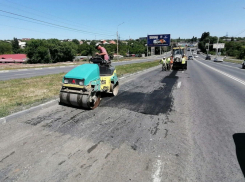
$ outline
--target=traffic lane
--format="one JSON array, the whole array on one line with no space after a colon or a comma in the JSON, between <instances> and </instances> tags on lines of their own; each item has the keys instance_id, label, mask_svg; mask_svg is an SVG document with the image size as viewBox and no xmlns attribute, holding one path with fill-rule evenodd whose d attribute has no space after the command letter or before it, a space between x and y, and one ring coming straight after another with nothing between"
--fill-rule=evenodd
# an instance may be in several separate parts
<instances>
[{"instance_id":1,"label":"traffic lane","mask_svg":"<svg viewBox=\"0 0 245 182\"><path fill-rule=\"evenodd\" d=\"M22 78L28 78L36 76L40 76L44 75L62 73L66 73L70 71L72 69L76 67L77 66L67 66L69 67L61 66L63 67L59 67L41 68L30 69L20 70L13 70L6 72L0 72L0 80L6 80ZM160 59L161 56L157 56L145 59L141 59L132 61L114 62L113 61L112 66L123 65L137 63L144 62L153 61L157 59Z\"/></svg>"},{"instance_id":2,"label":"traffic lane","mask_svg":"<svg viewBox=\"0 0 245 182\"><path fill-rule=\"evenodd\" d=\"M238 79L245 82L245 70L241 69L242 68L237 68L225 65L221 62L222 63L218 62L210 62L204 61L199 58L200 59L196 58L194 59L198 61L199 61L206 65L218 70L224 74L227 74L231 76L229 77L235 77L233 78Z\"/></svg>"},{"instance_id":3,"label":"traffic lane","mask_svg":"<svg viewBox=\"0 0 245 182\"><path fill-rule=\"evenodd\" d=\"M22 71L12 71L8 72L0 73L0 80L6 80L22 78L28 78L38 76L48 75L51 74L66 73L70 71L72 69L76 67L76 66L71 67L71 66L67 67L52 68L34 69L30 69Z\"/></svg>"},{"instance_id":4,"label":"traffic lane","mask_svg":"<svg viewBox=\"0 0 245 182\"><path fill-rule=\"evenodd\" d=\"M242 64L233 63L224 61L225 62L215 62L216 63L222 63L222 64L227 66L236 68L241 69L242 69ZM204 60L208 62L214 62L213 60L215 58L213 58L210 60L205 60L205 57L207 57L203 55L199 56Z\"/></svg>"},{"instance_id":5,"label":"traffic lane","mask_svg":"<svg viewBox=\"0 0 245 182\"><path fill-rule=\"evenodd\" d=\"M186 98L185 107L188 107L189 121L192 143L192 156L190 160L192 163L190 170L193 172L189 181L240 181L244 178L238 163L236 155L236 151L233 139L233 135L236 133L245 133L244 113L245 105L245 94L244 90L245 86L203 65L196 61L190 61L188 65L189 75L190 79L183 80L183 85L185 85L182 96Z\"/></svg>"},{"instance_id":6,"label":"traffic lane","mask_svg":"<svg viewBox=\"0 0 245 182\"><path fill-rule=\"evenodd\" d=\"M162 72L160 65L154 70L148 71L126 79L120 80L120 91L118 96L114 97L103 97L101 105L93 111L58 105L50 107L3 124L0 130L0 161L1 181L7 179L23 181L113 181L143 181L180 180L184 181L188 175L186 171L190 145L188 145L186 122L182 122L184 117L174 110L174 101L173 94L176 90L176 84L180 76L184 74L183 72Z\"/></svg>"}]
</instances>

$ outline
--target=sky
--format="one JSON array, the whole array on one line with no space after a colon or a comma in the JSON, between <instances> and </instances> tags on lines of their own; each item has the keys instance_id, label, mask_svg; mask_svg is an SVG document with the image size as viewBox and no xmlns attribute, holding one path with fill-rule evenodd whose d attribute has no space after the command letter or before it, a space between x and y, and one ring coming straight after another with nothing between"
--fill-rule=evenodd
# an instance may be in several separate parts
<instances>
[{"instance_id":1,"label":"sky","mask_svg":"<svg viewBox=\"0 0 245 182\"><path fill-rule=\"evenodd\" d=\"M15 37L19 39L26 38L44 39L57 38L57 39L100 40L117 39L117 32L121 40L131 39L135 39L149 35L162 34L171 34L171 38L182 38L186 39L194 37L200 38L203 32L210 32L210 36L224 36L245 37L245 0L119 0L26 0L0 0L0 40L7 40Z\"/></svg>"}]
</instances>

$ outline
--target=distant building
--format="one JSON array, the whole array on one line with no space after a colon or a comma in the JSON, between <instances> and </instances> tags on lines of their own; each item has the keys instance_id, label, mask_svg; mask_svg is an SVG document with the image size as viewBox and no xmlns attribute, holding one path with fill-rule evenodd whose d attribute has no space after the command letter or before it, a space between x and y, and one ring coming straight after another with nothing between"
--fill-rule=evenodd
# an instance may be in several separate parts
<instances>
[{"instance_id":1,"label":"distant building","mask_svg":"<svg viewBox=\"0 0 245 182\"><path fill-rule=\"evenodd\" d=\"M227 39L223 39L221 40L227 41L231 41L233 39L229 38ZM233 40L236 41L236 39Z\"/></svg>"},{"instance_id":2,"label":"distant building","mask_svg":"<svg viewBox=\"0 0 245 182\"><path fill-rule=\"evenodd\" d=\"M29 38L22 38L22 42L23 40L27 41L25 40L32 40Z\"/></svg>"},{"instance_id":3,"label":"distant building","mask_svg":"<svg viewBox=\"0 0 245 182\"><path fill-rule=\"evenodd\" d=\"M110 44L105 40L101 40L100 43L103 44Z\"/></svg>"},{"instance_id":4,"label":"distant building","mask_svg":"<svg viewBox=\"0 0 245 182\"><path fill-rule=\"evenodd\" d=\"M24 49L26 45L26 42L22 42L19 40L18 40L20 48Z\"/></svg>"},{"instance_id":5,"label":"distant building","mask_svg":"<svg viewBox=\"0 0 245 182\"><path fill-rule=\"evenodd\" d=\"M5 55L0 55L0 62L3 63L22 63L26 61L27 59L27 58L26 54L3 54Z\"/></svg>"},{"instance_id":6,"label":"distant building","mask_svg":"<svg viewBox=\"0 0 245 182\"><path fill-rule=\"evenodd\" d=\"M109 41L110 44L115 44L117 43L113 40Z\"/></svg>"}]
</instances>

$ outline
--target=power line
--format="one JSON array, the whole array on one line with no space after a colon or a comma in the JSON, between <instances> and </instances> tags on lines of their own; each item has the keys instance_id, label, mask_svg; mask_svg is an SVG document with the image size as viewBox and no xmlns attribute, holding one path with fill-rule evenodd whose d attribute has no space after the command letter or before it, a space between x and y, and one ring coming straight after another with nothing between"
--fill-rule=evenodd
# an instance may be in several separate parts
<instances>
[{"instance_id":1,"label":"power line","mask_svg":"<svg viewBox=\"0 0 245 182\"><path fill-rule=\"evenodd\" d=\"M5 15L1 15L0 13L0 17L1 16L14 19L20 20L24 21L38 24L47 26L52 27L58 28L55 26L51 25L47 25L39 22L35 22L23 19L9 16ZM67 30L67 29L62 28L62 29Z\"/></svg>"},{"instance_id":2,"label":"power line","mask_svg":"<svg viewBox=\"0 0 245 182\"><path fill-rule=\"evenodd\" d=\"M33 23L47 26L56 28L58 27L50 25L46 25L44 24L39 22L35 22L23 19L9 16L5 15L1 15L0 13L0 16L6 17L19 20ZM59 29L67 30L68 29L62 28ZM77 32L79 31L74 31Z\"/></svg>"},{"instance_id":3,"label":"power line","mask_svg":"<svg viewBox=\"0 0 245 182\"><path fill-rule=\"evenodd\" d=\"M21 4L9 1L10 0L5 0L5 1L15 4L19 6L24 6L22 7L28 8L28 10L32 9L33 10L36 12L37 11L42 13L40 14L44 14L44 13L40 11L27 6L25 6ZM112 32L107 30L103 30L97 27L96 28L96 29L104 32L104 31L112 33ZM56 19L61 19L60 17L56 16L46 13L45 14L58 18ZM70 22L65 24L72 25L74 26L74 24L70 24L71 21L70 20L66 20L62 18L62 20L68 21ZM47 17L33 13L32 11L31 13L36 15L39 16L46 18L47 18ZM17 9L25 12L29 12L25 10L22 10L18 8L14 7ZM54 20L62 23L66 23L63 21L62 21ZM95 28L90 26L85 25L87 27L88 27ZM79 24L79 25L81 28L82 26ZM4 4L3 4L3 5L7 6ZM48 17L49 19L51 18L49 17ZM77 27L77 24L75 24L76 25ZM2 4L1 2L0 4Z\"/></svg>"},{"instance_id":4,"label":"power line","mask_svg":"<svg viewBox=\"0 0 245 182\"><path fill-rule=\"evenodd\" d=\"M21 17L36 21L51 25L62 28L67 28L65 29L73 30L89 34L99 35L114 36L116 35L114 35L97 33L93 32L91 32L83 30L76 29L65 26L60 25L52 23L51 23L44 21L33 18L32 18L25 16L10 12L2 10L0 10L2 12L7 13L12 15Z\"/></svg>"},{"instance_id":5,"label":"power line","mask_svg":"<svg viewBox=\"0 0 245 182\"><path fill-rule=\"evenodd\" d=\"M244 31L245 33L245 30L243 30L243 31L236 35L235 36L235 37L243 33Z\"/></svg>"},{"instance_id":6,"label":"power line","mask_svg":"<svg viewBox=\"0 0 245 182\"><path fill-rule=\"evenodd\" d=\"M30 31L43 33L53 35L58 35L56 34L55 34L44 32L34 30L23 28L13 26L5 25L1 24L1 26L12 27L13 28L26 30ZM59 35L62 36L64 35Z\"/></svg>"}]
</instances>

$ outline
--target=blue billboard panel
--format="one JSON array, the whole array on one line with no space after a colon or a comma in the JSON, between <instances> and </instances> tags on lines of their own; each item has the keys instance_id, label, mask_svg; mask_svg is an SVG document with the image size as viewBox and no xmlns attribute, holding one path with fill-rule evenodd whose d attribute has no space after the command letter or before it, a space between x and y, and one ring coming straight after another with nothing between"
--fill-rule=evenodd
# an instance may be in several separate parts
<instances>
[{"instance_id":1,"label":"blue billboard panel","mask_svg":"<svg viewBox=\"0 0 245 182\"><path fill-rule=\"evenodd\" d=\"M157 46L170 46L170 34L162 34L158 35L148 35L147 38L147 46L153 47L154 45L154 47Z\"/></svg>"}]
</instances>

